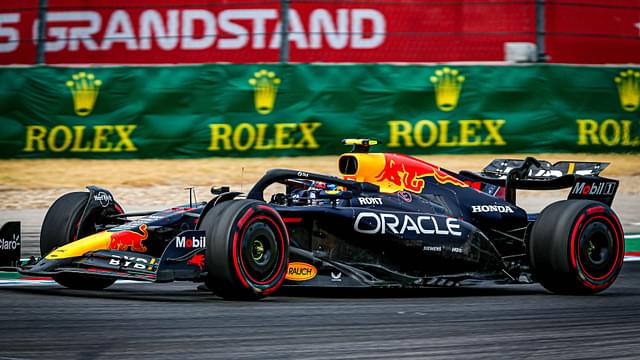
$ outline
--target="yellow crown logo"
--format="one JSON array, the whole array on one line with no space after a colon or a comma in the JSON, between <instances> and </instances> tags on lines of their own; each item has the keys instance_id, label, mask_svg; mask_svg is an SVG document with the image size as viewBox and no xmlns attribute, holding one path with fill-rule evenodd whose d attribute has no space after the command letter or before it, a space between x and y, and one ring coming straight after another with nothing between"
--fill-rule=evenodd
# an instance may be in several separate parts
<instances>
[{"instance_id":1,"label":"yellow crown logo","mask_svg":"<svg viewBox=\"0 0 640 360\"><path fill-rule=\"evenodd\" d=\"M451 111L457 106L460 94L465 77L459 74L459 71L455 69L450 69L448 66L435 71L435 75L430 77L430 81L435 85L436 104L439 109L446 112Z\"/></svg>"},{"instance_id":2,"label":"yellow crown logo","mask_svg":"<svg viewBox=\"0 0 640 360\"><path fill-rule=\"evenodd\" d=\"M640 106L640 72L629 69L620 72L619 76L616 76L614 80L617 85L621 105L624 110L630 112L637 110Z\"/></svg>"},{"instance_id":3,"label":"yellow crown logo","mask_svg":"<svg viewBox=\"0 0 640 360\"><path fill-rule=\"evenodd\" d=\"M77 73L72 75L72 80L68 80L66 84L72 95L75 113L79 116L87 116L92 112L99 93L99 89L103 81L95 78L94 74L82 72Z\"/></svg>"},{"instance_id":4,"label":"yellow crown logo","mask_svg":"<svg viewBox=\"0 0 640 360\"><path fill-rule=\"evenodd\" d=\"M249 79L248 83L254 87L254 96L255 108L258 113L262 115L266 115L272 112L276 98L278 86L281 81L278 77L277 79L275 72L269 71L263 69L254 73L254 78Z\"/></svg>"}]
</instances>

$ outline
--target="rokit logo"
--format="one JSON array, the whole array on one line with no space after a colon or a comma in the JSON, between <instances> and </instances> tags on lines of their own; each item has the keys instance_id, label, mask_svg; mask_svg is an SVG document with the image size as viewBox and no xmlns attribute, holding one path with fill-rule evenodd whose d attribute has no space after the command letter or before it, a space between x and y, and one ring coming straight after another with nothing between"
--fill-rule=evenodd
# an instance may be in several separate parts
<instances>
[{"instance_id":1,"label":"rokit logo","mask_svg":"<svg viewBox=\"0 0 640 360\"><path fill-rule=\"evenodd\" d=\"M367 197L359 197L358 200L360 205L382 205L383 203L382 199L381 198Z\"/></svg>"},{"instance_id":2,"label":"rokit logo","mask_svg":"<svg viewBox=\"0 0 640 360\"><path fill-rule=\"evenodd\" d=\"M354 223L354 230L360 233L367 234L384 234L388 233L397 234L404 234L407 232L415 232L416 234L461 236L463 232L459 231L461 226L458 220L454 218L447 218L443 222L443 218L432 216L419 216L404 214L401 218L394 214L384 213L362 212L358 214Z\"/></svg>"},{"instance_id":3,"label":"rokit logo","mask_svg":"<svg viewBox=\"0 0 640 360\"><path fill-rule=\"evenodd\" d=\"M473 205L472 208L472 212L475 213L487 213L491 212L502 213L514 213L514 211L510 206L494 205Z\"/></svg>"},{"instance_id":4,"label":"rokit logo","mask_svg":"<svg viewBox=\"0 0 640 360\"><path fill-rule=\"evenodd\" d=\"M20 247L20 235L18 235L14 234L12 239L10 240L5 240L4 238L0 238L0 250L15 250Z\"/></svg>"},{"instance_id":5,"label":"rokit logo","mask_svg":"<svg viewBox=\"0 0 640 360\"><path fill-rule=\"evenodd\" d=\"M589 195L613 195L616 190L616 182L595 182L590 184L583 182L577 182L574 186L571 192L572 194Z\"/></svg>"}]
</instances>

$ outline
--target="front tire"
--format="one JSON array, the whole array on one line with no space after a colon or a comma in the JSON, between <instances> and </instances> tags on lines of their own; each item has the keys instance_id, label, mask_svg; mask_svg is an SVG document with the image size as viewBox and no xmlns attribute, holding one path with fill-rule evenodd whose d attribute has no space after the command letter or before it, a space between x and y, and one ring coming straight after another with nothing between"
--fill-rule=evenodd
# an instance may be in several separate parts
<instances>
[{"instance_id":1,"label":"front tire","mask_svg":"<svg viewBox=\"0 0 640 360\"><path fill-rule=\"evenodd\" d=\"M606 205L597 201L581 200L564 200L552 204L543 210L532 228L529 253L534 277L547 289L553 293L568 294L593 294L604 290L613 284L621 269L624 256L624 237L622 228L616 214Z\"/></svg>"},{"instance_id":2,"label":"front tire","mask_svg":"<svg viewBox=\"0 0 640 360\"><path fill-rule=\"evenodd\" d=\"M92 221L96 217L89 216L84 222L80 222L83 212L89 198L89 193L85 192L73 192L64 195L57 199L49 209L45 216L41 230L40 239L40 250L43 257L56 248L74 241L95 232L95 225ZM86 290L101 290L113 284L117 280L109 278L68 273L64 274L53 275L52 278L59 284L68 288Z\"/></svg>"},{"instance_id":3,"label":"front tire","mask_svg":"<svg viewBox=\"0 0 640 360\"><path fill-rule=\"evenodd\" d=\"M208 277L205 282L208 288L218 295L226 299L253 300L262 298L276 291L281 285L285 277L288 263L289 241L285 224L277 212L263 202L252 200L231 200L217 205L207 212L198 227L205 231L207 240L206 255L206 262Z\"/></svg>"}]
</instances>

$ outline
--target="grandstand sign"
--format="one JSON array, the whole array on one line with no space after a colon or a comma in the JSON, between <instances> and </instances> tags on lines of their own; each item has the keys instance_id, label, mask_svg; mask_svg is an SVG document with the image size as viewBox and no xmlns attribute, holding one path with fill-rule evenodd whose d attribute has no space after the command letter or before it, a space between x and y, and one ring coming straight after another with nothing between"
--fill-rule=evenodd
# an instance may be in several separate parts
<instances>
[{"instance_id":1,"label":"grandstand sign","mask_svg":"<svg viewBox=\"0 0 640 360\"><path fill-rule=\"evenodd\" d=\"M282 39L280 2L172 0L97 0L89 2L81 0L51 0L47 11L46 62L50 64L150 64L227 62L236 63L277 62ZM504 59L504 43L509 42L536 42L535 2L428 2L419 0L358 2L330 1L314 2L293 0L288 15L288 36L291 62L438 62L461 61L500 61ZM616 6L591 6L550 2L546 3L545 30L546 51L552 62L585 63L639 63L637 0L619 0ZM34 64L38 34L38 0L0 1L0 64Z\"/></svg>"}]
</instances>

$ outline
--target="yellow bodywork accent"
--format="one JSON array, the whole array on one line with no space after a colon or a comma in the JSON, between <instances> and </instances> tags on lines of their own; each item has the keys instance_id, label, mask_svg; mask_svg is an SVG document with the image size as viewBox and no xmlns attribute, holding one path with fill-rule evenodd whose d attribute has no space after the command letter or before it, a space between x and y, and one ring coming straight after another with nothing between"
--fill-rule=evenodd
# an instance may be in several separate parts
<instances>
[{"instance_id":1,"label":"yellow bodywork accent","mask_svg":"<svg viewBox=\"0 0 640 360\"><path fill-rule=\"evenodd\" d=\"M385 158L383 153L349 153L341 155L341 158L346 157L355 158L358 164L356 174L346 174L340 173L344 178L361 182L365 181L374 183L376 182L375 177L384 169L385 163Z\"/></svg>"},{"instance_id":2,"label":"yellow bodywork accent","mask_svg":"<svg viewBox=\"0 0 640 360\"><path fill-rule=\"evenodd\" d=\"M342 139L344 140L342 141L344 145L367 145L371 146L379 144L378 143L378 141L374 139L361 139L350 138L346 139Z\"/></svg>"},{"instance_id":3,"label":"yellow bodywork accent","mask_svg":"<svg viewBox=\"0 0 640 360\"><path fill-rule=\"evenodd\" d=\"M83 238L60 247L48 254L45 259L55 260L76 257L82 256L88 252L92 251L109 249L112 233L104 231L99 233L93 234Z\"/></svg>"}]
</instances>

